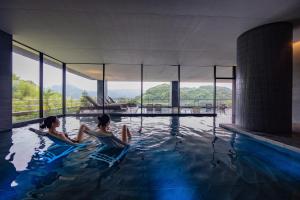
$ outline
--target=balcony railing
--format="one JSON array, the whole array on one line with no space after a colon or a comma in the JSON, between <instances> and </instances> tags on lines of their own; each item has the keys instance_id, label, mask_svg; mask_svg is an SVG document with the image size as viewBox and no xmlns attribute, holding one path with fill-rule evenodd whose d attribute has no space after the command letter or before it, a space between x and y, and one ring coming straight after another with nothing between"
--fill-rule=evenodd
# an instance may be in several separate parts
<instances>
[{"instance_id":1,"label":"balcony railing","mask_svg":"<svg viewBox=\"0 0 300 200\"><path fill-rule=\"evenodd\" d=\"M15 122L20 121L37 118L39 117L39 99L29 99L23 100L13 99L13 121ZM44 113L47 117L47 115L53 115L62 114L62 99L58 98L59 99L52 99L44 100ZM191 99L186 98L180 99L181 107L184 108L189 108L200 107L205 108L210 104L212 107L213 103L213 99L205 99L197 98ZM147 104L151 105L160 104L164 108L171 108L171 102L169 98L143 98L143 107L147 107ZM87 106L79 99L66 99L66 105L67 113L77 113L81 106ZM216 99L216 107L219 108L222 106L226 108L232 108L232 99ZM118 103L133 103L134 101L133 99L115 98L117 99L113 99ZM137 107L140 107L140 102L136 100Z\"/></svg>"},{"instance_id":2,"label":"balcony railing","mask_svg":"<svg viewBox=\"0 0 300 200\"><path fill-rule=\"evenodd\" d=\"M191 99L183 98L185 99L180 99L180 105L184 107L191 107L206 106L206 104L213 104L214 99L200 99L202 98ZM160 104L163 106L171 106L171 102L170 99L154 99L146 98L148 99L143 99L143 103L144 105L149 104ZM216 99L216 105L217 107L224 104L227 108L232 107L232 99Z\"/></svg>"},{"instance_id":3,"label":"balcony railing","mask_svg":"<svg viewBox=\"0 0 300 200\"><path fill-rule=\"evenodd\" d=\"M13 99L13 113L12 111L13 118L13 122L17 122L32 119L39 118L39 99L27 99L23 100L17 99ZM50 99L44 100L44 109L43 111L45 116L62 114L62 101L61 97L56 99ZM75 113L79 108L81 103L79 99L77 100L71 99L67 99L66 104L67 110L74 110Z\"/></svg>"}]
</instances>

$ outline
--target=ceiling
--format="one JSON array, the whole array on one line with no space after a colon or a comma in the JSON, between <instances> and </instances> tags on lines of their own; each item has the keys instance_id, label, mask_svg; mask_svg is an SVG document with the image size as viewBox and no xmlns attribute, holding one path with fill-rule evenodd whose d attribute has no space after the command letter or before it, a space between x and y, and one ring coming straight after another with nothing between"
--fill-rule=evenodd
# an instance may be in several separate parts
<instances>
[{"instance_id":1,"label":"ceiling","mask_svg":"<svg viewBox=\"0 0 300 200\"><path fill-rule=\"evenodd\" d=\"M223 65L236 65L236 39L242 33L256 26L267 23L285 20L293 22L296 26L295 33L295 41L300 38L298 31L298 19L300 15L300 0L185 0L166 0L162 1L156 0L109 0L105 1L93 0L53 0L49 1L31 0L0 0L0 29L13 35L14 39L37 49L67 63L103 63L132 64L171 65L175 64L200 66Z\"/></svg>"}]
</instances>

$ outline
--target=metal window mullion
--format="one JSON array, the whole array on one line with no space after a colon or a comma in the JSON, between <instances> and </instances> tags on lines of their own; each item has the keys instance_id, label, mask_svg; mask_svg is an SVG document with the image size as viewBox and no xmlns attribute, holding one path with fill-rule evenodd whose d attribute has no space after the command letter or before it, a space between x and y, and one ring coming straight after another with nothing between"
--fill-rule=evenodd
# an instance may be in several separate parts
<instances>
[{"instance_id":1,"label":"metal window mullion","mask_svg":"<svg viewBox=\"0 0 300 200\"><path fill-rule=\"evenodd\" d=\"M236 111L236 66L233 66L232 73L232 78L233 76L232 83L232 121L233 125L235 123Z\"/></svg>"},{"instance_id":2,"label":"metal window mullion","mask_svg":"<svg viewBox=\"0 0 300 200\"><path fill-rule=\"evenodd\" d=\"M141 64L141 116L143 113L143 68L144 68L143 64Z\"/></svg>"},{"instance_id":3,"label":"metal window mullion","mask_svg":"<svg viewBox=\"0 0 300 200\"><path fill-rule=\"evenodd\" d=\"M62 99L62 104L63 110L62 108L62 113L65 117L66 113L66 65L64 62L62 65L62 96L63 94Z\"/></svg>"},{"instance_id":4,"label":"metal window mullion","mask_svg":"<svg viewBox=\"0 0 300 200\"><path fill-rule=\"evenodd\" d=\"M44 57L43 53L39 52L39 118L43 118L44 117L43 108L43 73L44 75L43 66L43 61Z\"/></svg>"},{"instance_id":5,"label":"metal window mullion","mask_svg":"<svg viewBox=\"0 0 300 200\"><path fill-rule=\"evenodd\" d=\"M103 87L102 92L102 112L104 115L105 111L105 98L104 100L105 94L105 65L103 62L103 67L102 71L103 69L102 84L103 84L102 87Z\"/></svg>"},{"instance_id":6,"label":"metal window mullion","mask_svg":"<svg viewBox=\"0 0 300 200\"><path fill-rule=\"evenodd\" d=\"M181 70L180 72L181 68L181 65L178 65L178 70L177 68L178 72L178 114L180 114L181 107L181 103L180 90L181 75Z\"/></svg>"},{"instance_id":7,"label":"metal window mullion","mask_svg":"<svg viewBox=\"0 0 300 200\"><path fill-rule=\"evenodd\" d=\"M216 65L214 65L214 87L213 102L213 111L215 115L216 113Z\"/></svg>"}]
</instances>

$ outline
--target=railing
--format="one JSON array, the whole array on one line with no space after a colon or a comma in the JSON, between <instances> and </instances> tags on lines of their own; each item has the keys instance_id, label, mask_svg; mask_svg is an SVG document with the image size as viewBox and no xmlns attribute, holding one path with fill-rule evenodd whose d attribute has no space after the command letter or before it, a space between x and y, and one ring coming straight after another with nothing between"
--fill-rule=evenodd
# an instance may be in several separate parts
<instances>
[{"instance_id":1,"label":"railing","mask_svg":"<svg viewBox=\"0 0 300 200\"><path fill-rule=\"evenodd\" d=\"M31 112L37 112L39 108L39 99L24 99L26 100L13 99L13 113L16 113L21 112L26 113L26 111ZM59 108L62 108L62 99L60 98L56 99L44 99L44 110L50 110L54 109L55 110Z\"/></svg>"},{"instance_id":2,"label":"railing","mask_svg":"<svg viewBox=\"0 0 300 200\"><path fill-rule=\"evenodd\" d=\"M180 99L180 102L181 106L187 106L196 107L200 106L201 107L206 106L206 104L213 104L214 99ZM222 105L224 105L228 108L232 107L232 99L216 99L216 106L218 107Z\"/></svg>"},{"instance_id":3,"label":"railing","mask_svg":"<svg viewBox=\"0 0 300 200\"><path fill-rule=\"evenodd\" d=\"M143 98L143 103L144 105L149 104L161 104L163 106L171 106L171 102L169 98L161 99L163 98Z\"/></svg>"},{"instance_id":4,"label":"railing","mask_svg":"<svg viewBox=\"0 0 300 200\"><path fill-rule=\"evenodd\" d=\"M181 103L181 106L192 107L206 106L206 104L213 104L213 99L203 99L199 98L195 99L191 99L183 98L185 99L180 99ZM148 104L160 104L163 106L167 107L171 106L171 100L168 98L143 98L143 105L145 106ZM114 98L114 100L116 103L127 104L133 103L132 104L140 105L140 100L133 99L127 98ZM219 106L223 104L227 105L225 106L227 107L231 107L232 105L232 99L216 99L216 105Z\"/></svg>"},{"instance_id":5,"label":"railing","mask_svg":"<svg viewBox=\"0 0 300 200\"><path fill-rule=\"evenodd\" d=\"M39 99L27 99L23 100L17 99L13 99L13 113L12 111L13 118L13 122L17 122L32 119L39 118ZM44 99L44 111L43 111L45 116L62 114L62 101L61 97L56 99ZM67 99L66 103L67 111L72 112L76 112L79 108L81 103L79 99Z\"/></svg>"},{"instance_id":6,"label":"railing","mask_svg":"<svg viewBox=\"0 0 300 200\"><path fill-rule=\"evenodd\" d=\"M214 99L199 99L201 98L193 99L188 99L184 98L186 99L180 99L180 102L181 106L192 107L206 106L206 104L213 104ZM143 99L143 105L150 104L159 104L167 106L171 106L171 102L170 99L154 99L147 98ZM232 99L216 99L216 105L217 107L223 104L227 107L227 108L232 107Z\"/></svg>"},{"instance_id":7,"label":"railing","mask_svg":"<svg viewBox=\"0 0 300 200\"><path fill-rule=\"evenodd\" d=\"M39 117L39 99L29 99L23 100L13 99L13 121L20 121L37 118ZM45 116L50 115L56 115L62 113L62 99L58 98L59 99L50 99L44 100L44 112ZM213 99L203 99L199 98L195 99L191 99L183 98L185 99L180 99L181 107L191 108L196 107L204 107L208 104L213 104ZM143 104L144 108L148 104L161 104L162 107L171 107L171 102L169 98L143 98ZM67 113L76 113L79 109L85 103L78 99L66 99L66 105ZM232 99L216 99L216 104L217 108L222 106L228 108L232 108ZM129 103L133 102L133 99L129 99L121 98L120 99L116 98L115 101L119 103ZM136 102L138 106L141 102Z\"/></svg>"}]
</instances>

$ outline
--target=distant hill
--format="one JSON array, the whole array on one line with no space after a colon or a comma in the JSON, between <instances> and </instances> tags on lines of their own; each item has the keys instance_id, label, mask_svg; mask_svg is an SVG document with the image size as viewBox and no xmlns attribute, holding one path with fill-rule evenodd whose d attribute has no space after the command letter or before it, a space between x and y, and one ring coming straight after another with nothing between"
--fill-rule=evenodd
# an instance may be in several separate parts
<instances>
[{"instance_id":1,"label":"distant hill","mask_svg":"<svg viewBox=\"0 0 300 200\"><path fill-rule=\"evenodd\" d=\"M74 99L80 99L81 95L83 91L83 90L73 85L66 85L66 96L68 97L72 97ZM61 85L55 85L51 87L51 90L58 92L61 92ZM86 91L89 95L90 96L96 97L97 96L97 92L95 91Z\"/></svg>"},{"instance_id":2,"label":"distant hill","mask_svg":"<svg viewBox=\"0 0 300 200\"><path fill-rule=\"evenodd\" d=\"M180 93L182 99L213 99L213 86L208 85L206 86L202 86L190 88L186 87L181 88ZM148 89L143 95L145 99L168 99L170 91L170 84L161 84ZM140 90L117 89L108 91L108 95L113 98L131 98L140 99ZM83 90L73 85L66 85L67 89L66 93L67 97L71 97L74 99L79 99L83 91ZM217 94L217 99L230 99L232 94L231 88L216 86ZM52 91L61 92L61 86L57 85L51 87ZM97 95L97 91L87 91L88 95L96 97Z\"/></svg>"},{"instance_id":3,"label":"distant hill","mask_svg":"<svg viewBox=\"0 0 300 200\"><path fill-rule=\"evenodd\" d=\"M126 89L127 90L121 89L116 89L114 90L110 90L108 91L108 95L113 98L118 98L122 97L127 98L133 98L139 95L140 94L140 90L136 89L138 90ZM78 99L80 98L83 91L83 90L73 85L67 85L66 88L67 88L66 92L66 96L68 97L72 97L74 99ZM51 87L51 90L58 92L61 92L61 85L55 85ZM88 96L92 96L96 97L97 95L97 91L89 91L88 89L87 93L90 95Z\"/></svg>"},{"instance_id":4,"label":"distant hill","mask_svg":"<svg viewBox=\"0 0 300 200\"><path fill-rule=\"evenodd\" d=\"M113 98L133 98L139 95L140 95L140 90L138 89L125 89L127 90L122 89L118 89L116 90L110 90L108 91L108 95Z\"/></svg>"},{"instance_id":5,"label":"distant hill","mask_svg":"<svg viewBox=\"0 0 300 200\"><path fill-rule=\"evenodd\" d=\"M190 88L191 87L184 87L180 89L180 93L181 99L213 99L214 87L210 85L206 85L208 86L202 86ZM143 95L144 99L168 99L170 94L170 85L168 84L161 84L148 89ZM232 91L230 88L217 86L216 88L217 94L217 99L231 99L232 97ZM136 97L136 101L137 100L141 97Z\"/></svg>"}]
</instances>

